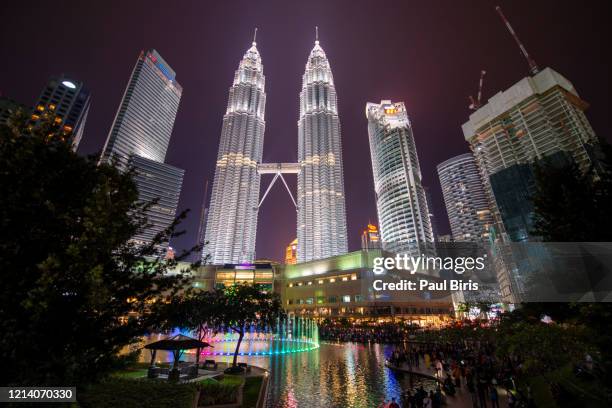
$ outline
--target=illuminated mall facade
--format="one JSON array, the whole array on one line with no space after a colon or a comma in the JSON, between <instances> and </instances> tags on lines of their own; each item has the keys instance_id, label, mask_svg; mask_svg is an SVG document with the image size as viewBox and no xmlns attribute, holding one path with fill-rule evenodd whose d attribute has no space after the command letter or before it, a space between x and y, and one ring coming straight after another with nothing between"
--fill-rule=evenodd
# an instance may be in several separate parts
<instances>
[{"instance_id":1,"label":"illuminated mall facade","mask_svg":"<svg viewBox=\"0 0 612 408\"><path fill-rule=\"evenodd\" d=\"M266 288L279 294L286 312L291 315L307 316L317 319L329 319L334 320L344 318L354 322L371 321L407 321L424 326L441 324L453 315L453 306L450 293L437 299L428 299L422 291L400 292L395 294L381 293L374 291L372 283L375 278L373 271L373 258L390 255L379 249L357 251L324 259L295 264L281 264L266 260L245 264L207 265L198 267L193 273L193 287L204 290L226 287L235 283L261 284ZM177 268L187 269L188 264L182 263Z\"/></svg>"}]
</instances>

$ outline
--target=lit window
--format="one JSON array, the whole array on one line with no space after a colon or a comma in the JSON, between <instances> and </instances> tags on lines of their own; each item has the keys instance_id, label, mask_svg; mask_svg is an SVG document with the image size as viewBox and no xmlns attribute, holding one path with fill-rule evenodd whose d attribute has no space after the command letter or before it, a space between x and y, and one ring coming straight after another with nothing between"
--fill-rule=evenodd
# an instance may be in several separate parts
<instances>
[{"instance_id":1,"label":"lit window","mask_svg":"<svg viewBox=\"0 0 612 408\"><path fill-rule=\"evenodd\" d=\"M342 281L348 281L348 279L349 281L348 276L343 276L342 279Z\"/></svg>"},{"instance_id":2,"label":"lit window","mask_svg":"<svg viewBox=\"0 0 612 408\"><path fill-rule=\"evenodd\" d=\"M351 280L357 280L357 276L356 274L352 274L351 276Z\"/></svg>"},{"instance_id":3,"label":"lit window","mask_svg":"<svg viewBox=\"0 0 612 408\"><path fill-rule=\"evenodd\" d=\"M318 280L318 284L323 284L324 282L324 280Z\"/></svg>"},{"instance_id":4,"label":"lit window","mask_svg":"<svg viewBox=\"0 0 612 408\"><path fill-rule=\"evenodd\" d=\"M309 280L308 285L312 285L313 283L314 282L310 281Z\"/></svg>"},{"instance_id":5,"label":"lit window","mask_svg":"<svg viewBox=\"0 0 612 408\"><path fill-rule=\"evenodd\" d=\"M329 282L330 280L330 283L333 283L337 280L334 278L330 278Z\"/></svg>"},{"instance_id":6,"label":"lit window","mask_svg":"<svg viewBox=\"0 0 612 408\"><path fill-rule=\"evenodd\" d=\"M348 303L352 300L351 299L350 295L346 295L342 296L342 302L347 303Z\"/></svg>"}]
</instances>

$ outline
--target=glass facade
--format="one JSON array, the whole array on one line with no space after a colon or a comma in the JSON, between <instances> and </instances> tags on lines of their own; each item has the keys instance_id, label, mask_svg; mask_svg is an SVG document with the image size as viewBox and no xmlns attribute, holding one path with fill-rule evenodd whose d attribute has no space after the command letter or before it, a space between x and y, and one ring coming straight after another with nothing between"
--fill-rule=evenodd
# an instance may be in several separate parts
<instances>
[{"instance_id":1,"label":"glass facade","mask_svg":"<svg viewBox=\"0 0 612 408\"><path fill-rule=\"evenodd\" d=\"M433 235L425 191L422 184L422 177L411 125L403 102L392 103L389 99L380 103L368 103L366 107L366 116L368 120L368 129L378 216L380 227L381 240L385 249L395 252L419 254L431 252L433 248Z\"/></svg>"},{"instance_id":2,"label":"glass facade","mask_svg":"<svg viewBox=\"0 0 612 408\"><path fill-rule=\"evenodd\" d=\"M489 237L489 228L494 225L493 215L477 165L471 153L466 153L452 158L438 165L437 169L453 238L455 242L470 241L483 241Z\"/></svg>"},{"instance_id":3,"label":"glass facade","mask_svg":"<svg viewBox=\"0 0 612 408\"><path fill-rule=\"evenodd\" d=\"M157 201L147 209L146 214L150 225L144 230L133 237L134 240L142 242L149 242L160 232L169 226L173 221L175 217L179 199L184 174L184 170L175 167L164 163L161 163L138 156L132 156L130 162L135 171L134 180L138 188L140 201L145 202Z\"/></svg>"},{"instance_id":4,"label":"glass facade","mask_svg":"<svg viewBox=\"0 0 612 408\"><path fill-rule=\"evenodd\" d=\"M184 171L164 163L182 92L182 88L175 78L175 73L156 50L141 52L132 73L115 118L100 159L100 163L115 163L119 168L123 169L130 165L135 168L135 181L139 190L139 200L143 202L159 201L146 210L150 225L133 238L139 242L149 242L155 235L169 226L175 217L183 179Z\"/></svg>"},{"instance_id":5,"label":"glass facade","mask_svg":"<svg viewBox=\"0 0 612 408\"><path fill-rule=\"evenodd\" d=\"M100 161L109 163L113 157L117 157L119 166L124 166L132 155L137 155L158 162L164 162L182 93L182 88L175 78L175 73L155 49L140 54L133 70L106 142Z\"/></svg>"}]
</instances>

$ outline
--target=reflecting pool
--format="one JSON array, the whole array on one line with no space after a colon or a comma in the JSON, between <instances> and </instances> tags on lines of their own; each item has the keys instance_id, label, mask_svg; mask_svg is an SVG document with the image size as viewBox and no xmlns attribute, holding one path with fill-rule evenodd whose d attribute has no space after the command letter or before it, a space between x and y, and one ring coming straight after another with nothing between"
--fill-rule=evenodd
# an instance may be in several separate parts
<instances>
[{"instance_id":1,"label":"reflecting pool","mask_svg":"<svg viewBox=\"0 0 612 408\"><path fill-rule=\"evenodd\" d=\"M240 356L238 360L268 369L271 373L268 389L267 408L318 407L346 407L365 408L376 407L382 400L394 397L399 401L401 393L407 389L414 389L422 385L426 391L434 389L435 381L424 377L395 372L385 366L385 359L391 355L394 345L345 343L323 343L316 349L304 352L269 356ZM230 356L207 356L201 358L213 358L217 361L232 361ZM233 343L215 345L228 352L233 351ZM193 360L195 354L186 354L185 360ZM261 347L256 341L251 347L251 351ZM249 350L248 341L241 349ZM147 356L143 354L142 358L146 361ZM171 358L162 354L161 358Z\"/></svg>"}]
</instances>

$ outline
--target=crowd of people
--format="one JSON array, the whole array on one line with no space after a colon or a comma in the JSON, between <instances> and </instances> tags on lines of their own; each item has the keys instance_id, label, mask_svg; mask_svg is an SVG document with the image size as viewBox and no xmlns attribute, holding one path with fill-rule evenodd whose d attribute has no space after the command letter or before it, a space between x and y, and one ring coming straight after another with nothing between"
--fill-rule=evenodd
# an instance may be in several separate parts
<instances>
[{"instance_id":1,"label":"crowd of people","mask_svg":"<svg viewBox=\"0 0 612 408\"><path fill-rule=\"evenodd\" d=\"M473 407L482 408L500 408L500 402L499 389L505 389L508 399L507 405L511 408L519 405L514 393L509 390L513 388L512 379L515 369L515 362L509 361L499 361L495 356L493 346L486 344L416 344L412 343L405 347L396 347L389 360L391 366L406 368L411 371L430 373L440 381L436 391L428 394L420 388L414 392L406 391L403 406L407 408L439 408L443 402L443 396L454 396L463 386L469 391ZM529 395L524 401L530 401Z\"/></svg>"},{"instance_id":2,"label":"crowd of people","mask_svg":"<svg viewBox=\"0 0 612 408\"><path fill-rule=\"evenodd\" d=\"M366 343L370 342L375 343L397 343L409 340L410 331L408 326L389 323L385 323L372 326L354 326L332 325L323 325L319 327L319 337L321 340L332 341L351 342Z\"/></svg>"},{"instance_id":3,"label":"crowd of people","mask_svg":"<svg viewBox=\"0 0 612 408\"><path fill-rule=\"evenodd\" d=\"M421 387L405 391L400 401L390 400L381 402L379 407L390 408L438 408L445 404L445 398L455 396L459 390L468 390L473 408L500 408L500 390L508 408L527 407L533 404L532 396L517 394L512 379L516 376L520 362L508 359L503 361L496 357L494 345L487 343L461 341L453 343L430 342L426 339L428 331L403 324L386 323L368 326L340 325L320 325L320 339L330 341L396 344L388 361L391 366L397 367L434 376L438 381L437 388L428 391Z\"/></svg>"}]
</instances>

